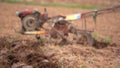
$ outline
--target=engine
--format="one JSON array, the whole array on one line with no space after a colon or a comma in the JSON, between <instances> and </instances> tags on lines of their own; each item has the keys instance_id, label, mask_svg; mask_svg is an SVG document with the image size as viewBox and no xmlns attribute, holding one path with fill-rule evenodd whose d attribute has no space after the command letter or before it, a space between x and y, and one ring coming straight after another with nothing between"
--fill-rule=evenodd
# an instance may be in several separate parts
<instances>
[{"instance_id":1,"label":"engine","mask_svg":"<svg viewBox=\"0 0 120 68\"><path fill-rule=\"evenodd\" d=\"M56 16L53 21L52 23L54 24L53 28L51 30L51 36L55 38L57 38L58 34L57 36L58 33L56 32L58 32L65 36L68 36L69 30L69 22L63 19L65 18L62 16Z\"/></svg>"}]
</instances>

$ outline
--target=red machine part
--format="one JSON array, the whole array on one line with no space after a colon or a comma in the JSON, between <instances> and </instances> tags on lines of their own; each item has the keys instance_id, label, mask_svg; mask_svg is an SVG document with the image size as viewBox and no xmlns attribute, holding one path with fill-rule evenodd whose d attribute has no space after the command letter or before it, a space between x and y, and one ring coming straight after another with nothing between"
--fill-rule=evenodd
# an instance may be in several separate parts
<instances>
[{"instance_id":1,"label":"red machine part","mask_svg":"<svg viewBox=\"0 0 120 68\"><path fill-rule=\"evenodd\" d=\"M58 34L56 31L56 30L61 33L63 34L61 35L68 36L69 30L67 23L68 25L68 22L64 20L60 20L62 21L58 21L54 26L52 30L51 28L51 35L52 37ZM54 29L55 29L55 30L54 31Z\"/></svg>"},{"instance_id":2,"label":"red machine part","mask_svg":"<svg viewBox=\"0 0 120 68\"><path fill-rule=\"evenodd\" d=\"M23 18L25 16L33 13L31 10L25 10L21 11Z\"/></svg>"}]
</instances>

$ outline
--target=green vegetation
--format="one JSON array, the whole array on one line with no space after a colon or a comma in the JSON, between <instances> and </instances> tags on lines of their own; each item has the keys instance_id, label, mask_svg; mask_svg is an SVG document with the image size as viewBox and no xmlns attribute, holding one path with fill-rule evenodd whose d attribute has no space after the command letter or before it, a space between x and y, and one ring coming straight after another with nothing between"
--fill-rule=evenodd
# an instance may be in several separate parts
<instances>
[{"instance_id":1,"label":"green vegetation","mask_svg":"<svg viewBox=\"0 0 120 68\"><path fill-rule=\"evenodd\" d=\"M19 2L21 1L15 0L0 0L0 2L4 2L15 3Z\"/></svg>"},{"instance_id":2,"label":"green vegetation","mask_svg":"<svg viewBox=\"0 0 120 68\"><path fill-rule=\"evenodd\" d=\"M103 36L96 33L92 33L92 37L95 39L100 41L103 42L110 44L112 40L111 39L110 37Z\"/></svg>"},{"instance_id":3,"label":"green vegetation","mask_svg":"<svg viewBox=\"0 0 120 68\"><path fill-rule=\"evenodd\" d=\"M81 67L79 68L88 68L86 64L81 64Z\"/></svg>"},{"instance_id":4,"label":"green vegetation","mask_svg":"<svg viewBox=\"0 0 120 68\"><path fill-rule=\"evenodd\" d=\"M103 8L100 6L93 6L83 5L75 4L71 4L57 3L52 3L38 2L29 2L25 0L24 1L18 0L0 0L2 2L15 3L19 3L30 4L35 5L46 6L59 7L73 8L79 8L86 9L90 9Z\"/></svg>"},{"instance_id":5,"label":"green vegetation","mask_svg":"<svg viewBox=\"0 0 120 68\"><path fill-rule=\"evenodd\" d=\"M99 7L93 6L81 5L75 4L77 5L73 4L68 4L56 3L40 3L41 6L49 6L56 7L60 7L73 8L79 8L88 9L92 9L101 8ZM38 4L39 4L39 3L38 2Z\"/></svg>"},{"instance_id":6,"label":"green vegetation","mask_svg":"<svg viewBox=\"0 0 120 68\"><path fill-rule=\"evenodd\" d=\"M105 40L106 43L111 43L111 40L108 36Z\"/></svg>"},{"instance_id":7,"label":"green vegetation","mask_svg":"<svg viewBox=\"0 0 120 68\"><path fill-rule=\"evenodd\" d=\"M98 37L97 33L92 33L92 37L95 38L97 38Z\"/></svg>"}]
</instances>

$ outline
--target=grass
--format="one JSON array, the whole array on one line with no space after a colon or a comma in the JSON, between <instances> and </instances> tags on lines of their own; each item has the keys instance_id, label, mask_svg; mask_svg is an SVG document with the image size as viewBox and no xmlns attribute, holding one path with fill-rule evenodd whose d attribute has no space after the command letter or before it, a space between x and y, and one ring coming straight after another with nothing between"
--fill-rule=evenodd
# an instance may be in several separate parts
<instances>
[{"instance_id":1,"label":"grass","mask_svg":"<svg viewBox=\"0 0 120 68\"><path fill-rule=\"evenodd\" d=\"M86 64L81 64L81 67L79 68L88 68Z\"/></svg>"},{"instance_id":2,"label":"grass","mask_svg":"<svg viewBox=\"0 0 120 68\"><path fill-rule=\"evenodd\" d=\"M29 2L25 0L24 2L20 0L0 0L2 2L15 3L19 3L30 4L34 5L47 6L56 7L60 7L73 8L79 8L86 9L90 9L103 8L100 6L96 6L82 5L76 4L72 4L58 3L53 3L39 2Z\"/></svg>"},{"instance_id":3,"label":"grass","mask_svg":"<svg viewBox=\"0 0 120 68\"><path fill-rule=\"evenodd\" d=\"M111 43L111 39L108 37L106 37L105 42L107 43Z\"/></svg>"},{"instance_id":4,"label":"grass","mask_svg":"<svg viewBox=\"0 0 120 68\"><path fill-rule=\"evenodd\" d=\"M98 38L100 42L104 42L105 43L110 44L112 41L110 37L103 36L99 34L95 33L94 34L93 32L92 37L97 40Z\"/></svg>"},{"instance_id":5,"label":"grass","mask_svg":"<svg viewBox=\"0 0 120 68\"><path fill-rule=\"evenodd\" d=\"M16 3L20 1L17 0L0 0L0 2L5 2L12 3Z\"/></svg>"}]
</instances>

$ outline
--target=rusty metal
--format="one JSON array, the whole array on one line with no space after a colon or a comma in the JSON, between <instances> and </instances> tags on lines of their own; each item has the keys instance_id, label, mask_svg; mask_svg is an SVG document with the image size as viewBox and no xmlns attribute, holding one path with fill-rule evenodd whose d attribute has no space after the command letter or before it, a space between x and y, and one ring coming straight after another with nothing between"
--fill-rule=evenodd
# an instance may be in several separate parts
<instances>
[{"instance_id":1,"label":"rusty metal","mask_svg":"<svg viewBox=\"0 0 120 68\"><path fill-rule=\"evenodd\" d=\"M113 12L120 10L120 3L119 5L115 5L110 7L102 8L104 9L99 9L87 12L82 13L82 18L87 18L85 17L93 16L94 13L98 13L96 14L98 15L106 13Z\"/></svg>"},{"instance_id":2,"label":"rusty metal","mask_svg":"<svg viewBox=\"0 0 120 68\"><path fill-rule=\"evenodd\" d=\"M118 11L120 9L120 5L117 5L113 6L101 9L91 11L82 13L76 14L65 16L60 15L52 17L48 17L48 14L46 17L46 19L44 17L43 15L43 17L41 16L39 21L37 17L38 23L41 19L42 20L44 21L42 24L42 26L40 26L40 30L27 31L27 32L25 31L21 34L27 34L40 35L44 35L47 39L49 36L49 41L53 39L56 40L60 39L60 43L72 43L74 41L75 41L74 43L76 43L80 41L84 42L82 43L88 43L90 45L94 45L94 38L92 38L91 33L92 32L85 30L87 29L86 18L92 16L93 16L94 21L96 22L96 19L97 15L103 14L106 13ZM76 19L80 19L84 20L82 22L82 28L84 28L80 30L80 29L73 26L69 21L70 20L78 20ZM47 20L46 21L49 26L47 27L43 27L43 25L45 21L43 20ZM45 14L47 14L47 12L46 8L45 10ZM69 39L69 37L72 37L72 40ZM86 39L88 40L85 41L83 41L82 40ZM71 34L74 36L69 35ZM37 16L39 16L38 14ZM54 40L53 42L55 42Z\"/></svg>"}]
</instances>

